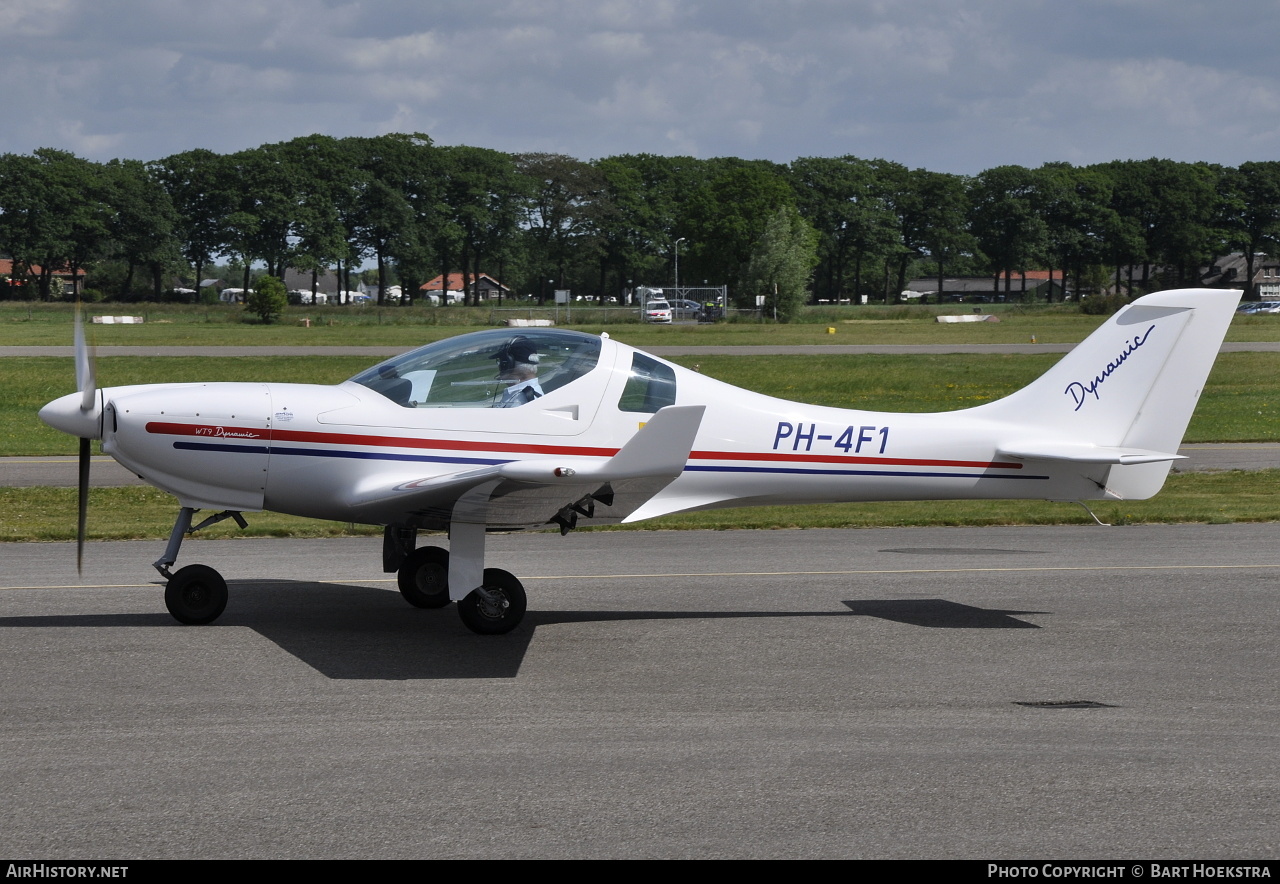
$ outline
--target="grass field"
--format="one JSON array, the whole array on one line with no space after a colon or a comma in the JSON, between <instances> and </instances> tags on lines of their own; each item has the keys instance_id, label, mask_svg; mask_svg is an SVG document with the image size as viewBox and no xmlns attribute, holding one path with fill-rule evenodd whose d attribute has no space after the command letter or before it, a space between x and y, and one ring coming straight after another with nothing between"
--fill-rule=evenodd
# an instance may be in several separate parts
<instances>
[{"instance_id":1,"label":"grass field","mask_svg":"<svg viewBox=\"0 0 1280 884\"><path fill-rule=\"evenodd\" d=\"M595 333L606 330L617 339L636 346L728 346L742 344L791 345L953 343L976 344L1017 343L1078 343L1102 322L1103 317L1082 315L1072 307L985 305L979 308L1000 318L998 322L937 323L936 315L973 313L974 308L963 304L937 307L871 307L811 308L801 322L778 324L747 321L704 325L679 323L668 326L640 324L618 307L603 312L577 306L569 323L562 311L559 325ZM90 341L99 345L256 346L317 345L412 347L492 324L489 308L291 307L280 322L270 325L244 321L244 310L228 306L191 307L176 305L98 305L86 306L86 315L141 315L146 321L140 325L90 325ZM72 338L72 306L0 302L0 346L68 345ZM1226 338L1232 341L1280 341L1280 315L1237 316Z\"/></svg>"},{"instance_id":2,"label":"grass field","mask_svg":"<svg viewBox=\"0 0 1280 884\"><path fill-rule=\"evenodd\" d=\"M705 530L987 525L1091 524L1093 519L1080 505L1039 501L937 501L732 509L683 514L651 520L638 525L589 530ZM1198 522L1218 524L1280 520L1280 470L1172 474L1161 493L1149 501L1091 502L1090 509L1105 523L1120 525L1154 522ZM176 503L168 494L146 487L92 489L86 531L93 540L157 539L167 537L176 513ZM0 541L63 541L75 538L76 490L70 488L0 489ZM229 520L202 531L198 536L208 538L281 536L316 537L381 534L381 528L303 519L270 513L246 514L249 529L241 531Z\"/></svg>"}]
</instances>

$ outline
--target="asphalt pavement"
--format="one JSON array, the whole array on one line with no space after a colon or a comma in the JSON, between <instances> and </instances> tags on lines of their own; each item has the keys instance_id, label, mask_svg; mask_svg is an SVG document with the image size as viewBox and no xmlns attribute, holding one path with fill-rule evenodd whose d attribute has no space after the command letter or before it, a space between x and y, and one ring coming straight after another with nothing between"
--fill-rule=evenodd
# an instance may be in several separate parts
<instances>
[{"instance_id":1,"label":"asphalt pavement","mask_svg":"<svg viewBox=\"0 0 1280 884\"><path fill-rule=\"evenodd\" d=\"M0 578L0 771L0 855L50 860L177 858L896 858L1194 860L1275 859L1280 853L1280 660L1275 653L1280 550L1273 524L768 531L526 534L491 537L489 563L521 575L530 594L529 616L511 635L485 638L468 633L452 610L411 609L379 569L379 539L189 541L182 560L216 566L230 579L231 601L221 620L208 627L180 627L166 615L151 562L163 543L91 543L79 578L71 544L6 544Z\"/></svg>"}]
</instances>

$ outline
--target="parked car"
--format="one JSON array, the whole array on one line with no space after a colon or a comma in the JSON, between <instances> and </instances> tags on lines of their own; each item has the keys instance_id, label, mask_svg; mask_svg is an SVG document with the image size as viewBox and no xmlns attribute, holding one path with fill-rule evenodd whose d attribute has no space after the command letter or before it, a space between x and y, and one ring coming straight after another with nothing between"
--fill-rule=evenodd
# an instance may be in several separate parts
<instances>
[{"instance_id":1,"label":"parked car","mask_svg":"<svg viewBox=\"0 0 1280 884\"><path fill-rule=\"evenodd\" d=\"M672 309L674 319L693 319L697 317L702 308L698 302L685 299L676 299L669 302Z\"/></svg>"},{"instance_id":2,"label":"parked car","mask_svg":"<svg viewBox=\"0 0 1280 884\"><path fill-rule=\"evenodd\" d=\"M648 303L645 307L643 313L644 322L663 322L670 323L673 319L673 314L671 305L666 301L655 300Z\"/></svg>"},{"instance_id":3,"label":"parked car","mask_svg":"<svg viewBox=\"0 0 1280 884\"><path fill-rule=\"evenodd\" d=\"M1274 313L1280 310L1280 302L1274 301L1244 302L1237 308L1237 312L1245 314Z\"/></svg>"}]
</instances>

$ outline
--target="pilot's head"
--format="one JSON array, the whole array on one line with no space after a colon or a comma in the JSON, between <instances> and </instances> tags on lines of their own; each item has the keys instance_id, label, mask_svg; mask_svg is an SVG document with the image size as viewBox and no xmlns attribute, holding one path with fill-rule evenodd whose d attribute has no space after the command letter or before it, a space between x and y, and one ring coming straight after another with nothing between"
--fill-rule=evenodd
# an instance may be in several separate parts
<instances>
[{"instance_id":1,"label":"pilot's head","mask_svg":"<svg viewBox=\"0 0 1280 884\"><path fill-rule=\"evenodd\" d=\"M525 336L521 335L507 340L492 357L498 361L498 372L500 378L528 378L537 375L539 356L535 344Z\"/></svg>"}]
</instances>

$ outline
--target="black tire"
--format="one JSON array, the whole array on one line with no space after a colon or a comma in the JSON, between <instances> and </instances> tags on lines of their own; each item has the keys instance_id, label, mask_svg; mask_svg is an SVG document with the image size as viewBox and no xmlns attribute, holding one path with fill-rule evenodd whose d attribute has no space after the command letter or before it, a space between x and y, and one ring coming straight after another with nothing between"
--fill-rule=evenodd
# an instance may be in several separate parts
<instances>
[{"instance_id":1,"label":"black tire","mask_svg":"<svg viewBox=\"0 0 1280 884\"><path fill-rule=\"evenodd\" d=\"M201 625L211 623L223 613L228 599L227 585L223 577L214 569L201 565L189 565L176 572L167 583L165 591L165 604L172 616L181 623L189 625Z\"/></svg>"},{"instance_id":2,"label":"black tire","mask_svg":"<svg viewBox=\"0 0 1280 884\"><path fill-rule=\"evenodd\" d=\"M511 631L521 622L527 607L527 598L521 582L506 570L491 568L483 570L484 588L493 597L493 601L487 600L474 590L457 603L459 614L464 624L473 632L483 635L500 635Z\"/></svg>"},{"instance_id":3,"label":"black tire","mask_svg":"<svg viewBox=\"0 0 1280 884\"><path fill-rule=\"evenodd\" d=\"M397 581L402 596L412 605L419 608L442 608L450 603L448 582L449 552L439 547L427 546L415 550L406 557L397 574Z\"/></svg>"}]
</instances>

